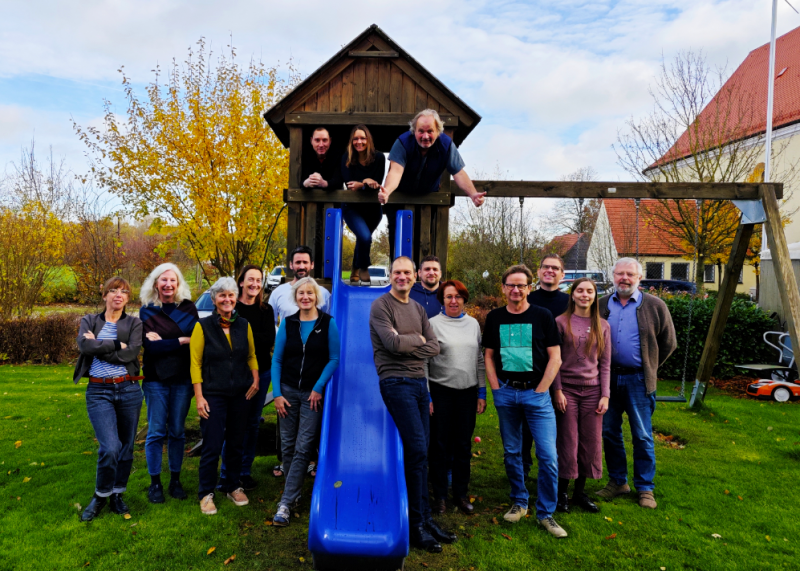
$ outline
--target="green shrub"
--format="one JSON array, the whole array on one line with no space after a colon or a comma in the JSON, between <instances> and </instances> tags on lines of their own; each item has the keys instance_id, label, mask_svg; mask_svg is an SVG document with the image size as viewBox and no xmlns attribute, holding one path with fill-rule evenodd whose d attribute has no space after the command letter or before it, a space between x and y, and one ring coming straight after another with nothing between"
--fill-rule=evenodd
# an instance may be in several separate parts
<instances>
[{"instance_id":1,"label":"green shrub","mask_svg":"<svg viewBox=\"0 0 800 571\"><path fill-rule=\"evenodd\" d=\"M776 330L777 325L766 312L751 301L738 297L733 300L713 374L714 377L725 379L744 372L735 368L735 364L775 362L778 354L763 342L763 332ZM678 346L676 350L659 370L659 377L669 379L681 379L687 340L687 325L691 296L678 294L674 295L660 295L667 305L675 324ZM689 337L689 351L687 371L687 380L692 383L696 374L717 299L714 294L705 298L699 295L694 298L691 329Z\"/></svg>"},{"instance_id":2,"label":"green shrub","mask_svg":"<svg viewBox=\"0 0 800 571\"><path fill-rule=\"evenodd\" d=\"M75 276L71 269L67 266L62 266L57 268L46 282L39 302L46 305L53 303L74 303L77 299L78 295Z\"/></svg>"},{"instance_id":3,"label":"green shrub","mask_svg":"<svg viewBox=\"0 0 800 571\"><path fill-rule=\"evenodd\" d=\"M0 358L4 361L14 363L58 363L77 357L77 345L76 340L81 314L65 313L0 321Z\"/></svg>"}]
</instances>

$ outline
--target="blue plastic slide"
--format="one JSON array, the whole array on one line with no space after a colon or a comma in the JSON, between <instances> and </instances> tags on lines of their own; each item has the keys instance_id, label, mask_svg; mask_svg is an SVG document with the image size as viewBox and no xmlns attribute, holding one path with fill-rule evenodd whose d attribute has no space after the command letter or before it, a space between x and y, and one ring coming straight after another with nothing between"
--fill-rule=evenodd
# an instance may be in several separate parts
<instances>
[{"instance_id":1,"label":"blue plastic slide","mask_svg":"<svg viewBox=\"0 0 800 571\"><path fill-rule=\"evenodd\" d=\"M325 277L333 277L332 310L341 334L341 353L339 367L327 387L324 405L318 469L311 502L309 530L309 548L313 555L315 569L401 569L409 548L408 504L403 465L403 449L396 427L382 400L369 332L369 315L372 302L390 288L350 286L341 280L342 224L341 209L327 209L326 217ZM402 223L398 225L396 253L410 255L411 211L401 211Z\"/></svg>"}]
</instances>

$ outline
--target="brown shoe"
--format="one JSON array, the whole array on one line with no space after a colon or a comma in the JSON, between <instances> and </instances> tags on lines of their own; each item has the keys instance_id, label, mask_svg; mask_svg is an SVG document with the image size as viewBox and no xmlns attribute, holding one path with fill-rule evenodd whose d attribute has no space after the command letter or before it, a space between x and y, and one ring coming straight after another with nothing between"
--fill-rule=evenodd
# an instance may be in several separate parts
<instances>
[{"instance_id":1,"label":"brown shoe","mask_svg":"<svg viewBox=\"0 0 800 571\"><path fill-rule=\"evenodd\" d=\"M361 285L360 284L360 278L358 270L354 269L351 271L350 278L350 285L357 286Z\"/></svg>"},{"instance_id":2,"label":"brown shoe","mask_svg":"<svg viewBox=\"0 0 800 571\"><path fill-rule=\"evenodd\" d=\"M371 284L371 278L368 269L360 269L359 271L359 275L361 283L361 285L366 286L370 286Z\"/></svg>"},{"instance_id":3,"label":"brown shoe","mask_svg":"<svg viewBox=\"0 0 800 571\"><path fill-rule=\"evenodd\" d=\"M465 515L473 515L474 511L474 507L465 496L456 500L455 503L458 509L462 511Z\"/></svg>"},{"instance_id":4,"label":"brown shoe","mask_svg":"<svg viewBox=\"0 0 800 571\"><path fill-rule=\"evenodd\" d=\"M437 514L445 514L447 510L446 503L445 499L441 499L435 501L432 511Z\"/></svg>"},{"instance_id":5,"label":"brown shoe","mask_svg":"<svg viewBox=\"0 0 800 571\"><path fill-rule=\"evenodd\" d=\"M631 490L627 483L620 485L618 485L611 480L610 479L604 488L596 492L596 495L606 500L610 500L620 495L630 494Z\"/></svg>"},{"instance_id":6,"label":"brown shoe","mask_svg":"<svg viewBox=\"0 0 800 571\"><path fill-rule=\"evenodd\" d=\"M233 491L228 493L227 496L236 506L243 506L248 505L249 501L247 497L244 492L243 488L240 487Z\"/></svg>"},{"instance_id":7,"label":"brown shoe","mask_svg":"<svg viewBox=\"0 0 800 571\"><path fill-rule=\"evenodd\" d=\"M206 496L200 500L200 504L201 512L206 515L213 515L217 513L217 509L213 501L214 495L213 493L206 495Z\"/></svg>"},{"instance_id":8,"label":"brown shoe","mask_svg":"<svg viewBox=\"0 0 800 571\"><path fill-rule=\"evenodd\" d=\"M654 498L654 495L652 491L644 491L639 493L639 498L638 502L640 507L652 509L656 509L657 503Z\"/></svg>"}]
</instances>

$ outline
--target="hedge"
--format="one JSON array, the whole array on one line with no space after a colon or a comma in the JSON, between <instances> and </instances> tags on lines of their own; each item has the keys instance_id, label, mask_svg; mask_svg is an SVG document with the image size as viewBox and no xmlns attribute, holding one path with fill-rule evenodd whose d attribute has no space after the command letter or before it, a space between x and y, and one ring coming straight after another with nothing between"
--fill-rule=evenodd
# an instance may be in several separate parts
<instances>
[{"instance_id":1,"label":"hedge","mask_svg":"<svg viewBox=\"0 0 800 571\"><path fill-rule=\"evenodd\" d=\"M66 313L0 321L0 361L14 363L35 363L56 364L78 357L76 338L82 314Z\"/></svg>"}]
</instances>

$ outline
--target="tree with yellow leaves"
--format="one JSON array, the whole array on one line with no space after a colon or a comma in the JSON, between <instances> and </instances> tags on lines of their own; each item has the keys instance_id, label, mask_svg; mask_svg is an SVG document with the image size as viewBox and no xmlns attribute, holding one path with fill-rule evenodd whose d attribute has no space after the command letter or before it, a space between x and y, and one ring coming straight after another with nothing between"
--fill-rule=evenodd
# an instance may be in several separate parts
<instances>
[{"instance_id":1,"label":"tree with yellow leaves","mask_svg":"<svg viewBox=\"0 0 800 571\"><path fill-rule=\"evenodd\" d=\"M76 132L89 148L92 175L98 183L121 199L134 217L154 216L156 229L169 229L174 238L203 268L208 261L219 275L233 275L249 261L260 264L265 255L270 230L277 224L276 234L285 233L285 222L278 219L283 204L282 193L288 181L288 154L262 118L262 113L283 96L295 79L290 69L290 81L279 79L277 67L268 68L263 63L252 60L245 66L239 66L234 48L212 61L213 54L202 38L181 65L174 59L162 85L160 68L156 68L156 79L146 88L146 98L140 99L135 93L130 79L120 70L128 104L126 122L122 122L112 110L110 101L104 101L104 129L74 125ZM281 253L271 249L267 256L268 263L276 261Z\"/></svg>"}]
</instances>

